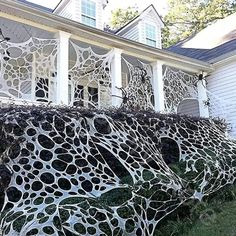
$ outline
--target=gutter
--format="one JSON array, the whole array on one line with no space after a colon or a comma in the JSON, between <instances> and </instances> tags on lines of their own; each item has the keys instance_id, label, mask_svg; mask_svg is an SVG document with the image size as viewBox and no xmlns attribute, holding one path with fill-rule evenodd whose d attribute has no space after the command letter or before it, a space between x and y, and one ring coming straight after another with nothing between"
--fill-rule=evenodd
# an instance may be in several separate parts
<instances>
[{"instance_id":1,"label":"gutter","mask_svg":"<svg viewBox=\"0 0 236 236\"><path fill-rule=\"evenodd\" d=\"M189 71L195 72L196 73L201 71L212 72L214 68L212 64L184 56L162 49L155 48L127 39L121 37L95 28L90 27L85 25L60 16L41 11L37 9L30 7L15 0L0 0L0 17L8 18L9 15L18 20L18 22L25 23L25 19L29 25L31 21L34 26L42 29L51 30L51 32L57 32L60 30L73 34L72 38L101 47L109 49L115 47L123 50L125 54L133 56L152 62L159 60L166 64L166 65L173 66Z\"/></svg>"},{"instance_id":2,"label":"gutter","mask_svg":"<svg viewBox=\"0 0 236 236\"><path fill-rule=\"evenodd\" d=\"M236 61L236 50L232 50L234 51L229 52L218 57L210 60L209 63L211 63L215 66L213 67L218 67L226 65L226 64L231 62Z\"/></svg>"}]
</instances>

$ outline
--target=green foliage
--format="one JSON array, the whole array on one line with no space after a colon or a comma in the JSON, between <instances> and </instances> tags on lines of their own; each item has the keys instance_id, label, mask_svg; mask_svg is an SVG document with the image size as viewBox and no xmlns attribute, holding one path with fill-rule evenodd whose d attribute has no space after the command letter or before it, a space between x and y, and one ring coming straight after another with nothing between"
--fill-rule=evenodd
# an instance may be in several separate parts
<instances>
[{"instance_id":1,"label":"green foliage","mask_svg":"<svg viewBox=\"0 0 236 236\"><path fill-rule=\"evenodd\" d=\"M169 235L176 236L216 236L220 236L227 235L231 236L235 235L236 229L235 225L236 225L235 215L236 213L236 185L229 185L231 186L226 186L220 190L206 198L201 202L195 200L191 200L187 202L182 205L174 212L161 221L155 232L154 236L165 236Z\"/></svg>"},{"instance_id":2,"label":"green foliage","mask_svg":"<svg viewBox=\"0 0 236 236\"><path fill-rule=\"evenodd\" d=\"M167 47L172 45L179 41L184 39L198 32L206 27L212 23L216 20L224 18L229 15L236 11L235 7L236 1L234 0L168 0L169 10L167 14L164 19L166 26L163 32L163 47Z\"/></svg>"},{"instance_id":3,"label":"green foliage","mask_svg":"<svg viewBox=\"0 0 236 236\"><path fill-rule=\"evenodd\" d=\"M112 16L110 24L112 28L117 29L121 28L123 26L134 18L139 14L137 10L136 11L133 7L129 7L126 9L119 8L113 11L112 12Z\"/></svg>"}]
</instances>

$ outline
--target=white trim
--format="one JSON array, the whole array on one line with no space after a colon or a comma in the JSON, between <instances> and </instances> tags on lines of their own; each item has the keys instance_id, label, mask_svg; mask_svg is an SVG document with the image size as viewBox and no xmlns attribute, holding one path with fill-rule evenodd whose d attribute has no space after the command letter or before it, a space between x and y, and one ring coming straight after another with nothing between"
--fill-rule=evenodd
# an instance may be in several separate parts
<instances>
[{"instance_id":1,"label":"white trim","mask_svg":"<svg viewBox=\"0 0 236 236\"><path fill-rule=\"evenodd\" d=\"M54 14L58 14L70 3L71 3L72 0L65 0L61 2L60 3L53 11Z\"/></svg>"},{"instance_id":2,"label":"white trim","mask_svg":"<svg viewBox=\"0 0 236 236\"><path fill-rule=\"evenodd\" d=\"M69 83L68 75L69 63L69 39L71 35L71 34L68 33L63 31L59 31L58 34L59 41L58 46L57 65L57 83L56 99L56 103L59 105L68 105L69 103L68 89Z\"/></svg>"},{"instance_id":3,"label":"white trim","mask_svg":"<svg viewBox=\"0 0 236 236\"><path fill-rule=\"evenodd\" d=\"M112 106L116 107L120 107L120 106L122 103L122 91L118 88L122 88L122 73L121 58L122 50L115 48L114 47L113 52L114 53L111 65L111 77L112 81L111 84L112 102Z\"/></svg>"},{"instance_id":4,"label":"white trim","mask_svg":"<svg viewBox=\"0 0 236 236\"><path fill-rule=\"evenodd\" d=\"M32 72L31 76L32 74L31 81L32 79L31 86L31 98L32 102L36 100L35 98L36 80L36 62L35 51L32 55Z\"/></svg>"},{"instance_id":5,"label":"white trim","mask_svg":"<svg viewBox=\"0 0 236 236\"><path fill-rule=\"evenodd\" d=\"M232 51L228 53L222 55L209 61L210 63L214 63L212 64L217 68L223 66L236 60L236 50Z\"/></svg>"},{"instance_id":6,"label":"white trim","mask_svg":"<svg viewBox=\"0 0 236 236\"><path fill-rule=\"evenodd\" d=\"M163 62L161 61L157 61L151 64L153 69L153 85L154 99L155 111L160 112L164 112L165 108L164 103L164 89L163 72Z\"/></svg>"},{"instance_id":7,"label":"white trim","mask_svg":"<svg viewBox=\"0 0 236 236\"><path fill-rule=\"evenodd\" d=\"M206 104L206 103L208 99L206 87L206 81L204 80L199 80L197 84L198 96L199 107L200 117L210 118L209 117L209 110L207 105Z\"/></svg>"},{"instance_id":8,"label":"white trim","mask_svg":"<svg viewBox=\"0 0 236 236\"><path fill-rule=\"evenodd\" d=\"M143 42L142 31L142 23L140 20L138 23L138 40L141 44Z\"/></svg>"}]
</instances>

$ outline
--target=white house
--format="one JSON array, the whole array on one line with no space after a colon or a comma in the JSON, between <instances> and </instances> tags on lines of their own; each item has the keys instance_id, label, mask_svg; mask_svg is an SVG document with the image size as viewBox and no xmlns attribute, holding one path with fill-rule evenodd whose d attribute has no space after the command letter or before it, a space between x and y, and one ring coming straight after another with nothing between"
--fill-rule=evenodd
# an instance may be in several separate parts
<instances>
[{"instance_id":1,"label":"white house","mask_svg":"<svg viewBox=\"0 0 236 236\"><path fill-rule=\"evenodd\" d=\"M89 26L97 28L103 30L104 25L103 14L103 10L106 6L107 4L107 0L61 0L54 10L53 9L53 13L70 19L74 21L80 22Z\"/></svg>"},{"instance_id":2,"label":"white house","mask_svg":"<svg viewBox=\"0 0 236 236\"><path fill-rule=\"evenodd\" d=\"M151 5L145 9L136 17L131 21L121 28L116 31L115 34L135 41L149 45L154 47L161 48L161 30L164 26L163 22L153 5ZM103 30L104 26L103 11L109 1L105 0L61 0L53 11L53 13L70 19L87 25L93 27Z\"/></svg>"},{"instance_id":3,"label":"white house","mask_svg":"<svg viewBox=\"0 0 236 236\"><path fill-rule=\"evenodd\" d=\"M215 64L161 48L161 30L163 23L160 17L152 5L147 8L134 19L115 33L105 32L103 28L102 12L108 1L96 0L62 0L54 10L47 9L21 1L0 0L0 27L2 31L0 47L0 94L2 102L33 103L59 104L103 108L112 106L119 107L125 103L138 109L153 109L160 112L186 114L206 117L210 116L215 117L219 114L211 112L219 106L216 93L207 91L205 81L202 77L206 75L213 75L217 69ZM211 102L209 107L209 96L211 96Z\"/></svg>"},{"instance_id":4,"label":"white house","mask_svg":"<svg viewBox=\"0 0 236 236\"><path fill-rule=\"evenodd\" d=\"M206 62L211 63L214 68L214 70L205 77L206 83L207 81L206 87L208 91L209 105L210 114L216 117L218 116L225 119L231 125L231 135L236 136L236 64L236 13L235 13L225 18L217 21L200 32L193 37L187 39L169 48L170 51Z\"/></svg>"},{"instance_id":5,"label":"white house","mask_svg":"<svg viewBox=\"0 0 236 236\"><path fill-rule=\"evenodd\" d=\"M157 12L153 5L151 5L148 7L135 18L124 26L116 31L115 34L135 41L146 44L153 47L162 48L161 41L161 30L164 26L164 24L161 18Z\"/></svg>"}]
</instances>

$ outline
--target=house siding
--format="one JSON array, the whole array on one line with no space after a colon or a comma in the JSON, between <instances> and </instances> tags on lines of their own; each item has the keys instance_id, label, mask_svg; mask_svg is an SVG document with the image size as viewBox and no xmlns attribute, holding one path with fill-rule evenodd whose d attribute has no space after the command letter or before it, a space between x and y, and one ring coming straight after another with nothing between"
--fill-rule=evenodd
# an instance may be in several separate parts
<instances>
[{"instance_id":1,"label":"house siding","mask_svg":"<svg viewBox=\"0 0 236 236\"><path fill-rule=\"evenodd\" d=\"M128 39L130 39L138 42L139 40L139 28L137 23L136 25L135 25L130 29L123 34L122 36Z\"/></svg>"},{"instance_id":2,"label":"house siding","mask_svg":"<svg viewBox=\"0 0 236 236\"><path fill-rule=\"evenodd\" d=\"M70 0L65 7L62 7L57 10L56 13L57 14L63 17L68 18L72 20L75 20L74 13L74 1L72 0Z\"/></svg>"},{"instance_id":3,"label":"house siding","mask_svg":"<svg viewBox=\"0 0 236 236\"><path fill-rule=\"evenodd\" d=\"M96 8L97 6L97 12L96 10L97 14L97 28L102 30L104 29L103 14L103 2L102 0L98 0L97 3Z\"/></svg>"},{"instance_id":4,"label":"house siding","mask_svg":"<svg viewBox=\"0 0 236 236\"><path fill-rule=\"evenodd\" d=\"M217 96L222 103L225 104L226 115L225 116L227 122L230 123L231 128L230 135L234 137L236 137L236 87L235 79L236 81L236 61L234 61L218 68L207 78L207 89L216 96ZM215 115L222 116L222 111L220 110L216 110L214 111Z\"/></svg>"},{"instance_id":5,"label":"house siding","mask_svg":"<svg viewBox=\"0 0 236 236\"><path fill-rule=\"evenodd\" d=\"M65 7L61 9L60 6L55 12L55 13L64 17L67 18L74 20L78 22L81 22L81 0L70 0L70 1ZM96 0L96 28L104 30L103 29L104 24L103 19L103 1L101 0Z\"/></svg>"}]
</instances>

